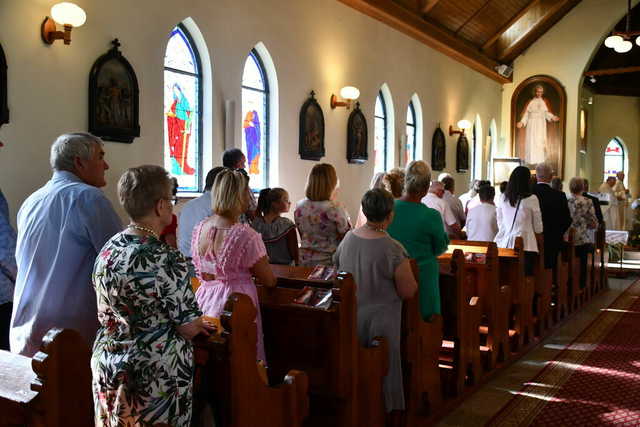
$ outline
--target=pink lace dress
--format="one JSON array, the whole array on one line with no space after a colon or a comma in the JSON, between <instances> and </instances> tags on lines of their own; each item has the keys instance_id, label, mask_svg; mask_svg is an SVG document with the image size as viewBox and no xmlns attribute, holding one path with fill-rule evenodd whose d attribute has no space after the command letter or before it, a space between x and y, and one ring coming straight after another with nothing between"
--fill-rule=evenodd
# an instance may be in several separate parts
<instances>
[{"instance_id":1,"label":"pink lace dress","mask_svg":"<svg viewBox=\"0 0 640 427\"><path fill-rule=\"evenodd\" d=\"M261 318L257 292L250 269L258 261L267 254L261 235L245 224L235 224L228 232L218 253L207 251L203 256L198 253L198 244L205 220L196 225L192 237L192 260L196 270L196 274L201 283L196 293L196 298L202 312L207 316L218 317L222 311L229 295L235 292L246 294L250 297L257 309L256 323L257 327L257 356L258 360L266 361L264 349ZM218 231L214 226L208 233L207 239L212 242ZM203 280L203 273L214 275L216 280Z\"/></svg>"}]
</instances>

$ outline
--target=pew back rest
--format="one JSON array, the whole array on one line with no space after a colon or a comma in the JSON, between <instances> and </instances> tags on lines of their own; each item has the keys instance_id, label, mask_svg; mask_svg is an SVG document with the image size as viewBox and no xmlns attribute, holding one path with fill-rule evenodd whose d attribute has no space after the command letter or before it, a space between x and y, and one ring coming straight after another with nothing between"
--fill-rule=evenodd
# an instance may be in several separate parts
<instances>
[{"instance_id":1,"label":"pew back rest","mask_svg":"<svg viewBox=\"0 0 640 427\"><path fill-rule=\"evenodd\" d=\"M257 330L255 322L256 310L250 298L245 294L233 293L229 297L219 319L225 331L219 336L213 336L208 339L201 337L195 343L196 369L196 390L212 394L219 405L223 425L228 426L258 425L269 426L300 426L308 413L308 383L306 373L294 370L289 371L277 385L272 387L265 383L258 372L256 343L257 339Z\"/></svg>"},{"instance_id":2,"label":"pew back rest","mask_svg":"<svg viewBox=\"0 0 640 427\"><path fill-rule=\"evenodd\" d=\"M40 351L32 359L0 350L0 417L1 425L10 425L6 420L22 420L18 425L28 426L71 427L93 425L93 402L91 389L90 350L81 335L74 330L53 328L44 336Z\"/></svg>"},{"instance_id":3,"label":"pew back rest","mask_svg":"<svg viewBox=\"0 0 640 427\"><path fill-rule=\"evenodd\" d=\"M258 293L261 307L264 335L265 347L271 375L281 376L287 368L305 371L309 377L310 387L313 392L321 394L328 394L343 398L352 394L354 367L357 363L356 312L355 284L351 275L347 273L339 273L335 280L331 282L312 281L300 278L289 278L284 282L279 278L276 288L269 288L258 285ZM331 287L333 302L327 310L292 303L306 285L315 289Z\"/></svg>"}]
</instances>

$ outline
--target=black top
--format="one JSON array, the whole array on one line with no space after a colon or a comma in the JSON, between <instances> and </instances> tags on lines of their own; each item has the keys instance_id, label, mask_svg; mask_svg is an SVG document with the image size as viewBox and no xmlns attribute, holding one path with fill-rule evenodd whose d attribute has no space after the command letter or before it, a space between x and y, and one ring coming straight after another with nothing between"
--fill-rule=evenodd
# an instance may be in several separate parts
<instances>
[{"instance_id":1,"label":"black top","mask_svg":"<svg viewBox=\"0 0 640 427\"><path fill-rule=\"evenodd\" d=\"M542 216L544 241L545 261L545 268L554 268L556 264L558 254L562 245L564 235L570 226L572 222L567 199L564 193L553 189L548 184L542 183L538 183L533 187L533 192L539 199Z\"/></svg>"},{"instance_id":2,"label":"black top","mask_svg":"<svg viewBox=\"0 0 640 427\"><path fill-rule=\"evenodd\" d=\"M596 197L586 192L585 191L582 195L592 201L594 206L596 216L599 224L602 224L604 221L602 212L600 204L600 200Z\"/></svg>"}]
</instances>

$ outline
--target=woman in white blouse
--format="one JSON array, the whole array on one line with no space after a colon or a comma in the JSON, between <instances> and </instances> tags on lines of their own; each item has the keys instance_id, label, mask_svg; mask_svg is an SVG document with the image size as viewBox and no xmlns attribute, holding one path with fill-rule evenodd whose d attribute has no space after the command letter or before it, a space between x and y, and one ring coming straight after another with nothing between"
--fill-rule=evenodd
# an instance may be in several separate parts
<instances>
[{"instance_id":1,"label":"woman in white blouse","mask_svg":"<svg viewBox=\"0 0 640 427\"><path fill-rule=\"evenodd\" d=\"M499 230L494 240L500 248L513 248L516 237L521 236L523 240L525 253L525 268L527 276L533 274L533 263L531 259L538 252L538 248L535 234L543 233L543 227L540 207L538 198L530 193L530 172L525 166L519 166L512 172L505 192L500 199L497 205L497 219Z\"/></svg>"}]
</instances>

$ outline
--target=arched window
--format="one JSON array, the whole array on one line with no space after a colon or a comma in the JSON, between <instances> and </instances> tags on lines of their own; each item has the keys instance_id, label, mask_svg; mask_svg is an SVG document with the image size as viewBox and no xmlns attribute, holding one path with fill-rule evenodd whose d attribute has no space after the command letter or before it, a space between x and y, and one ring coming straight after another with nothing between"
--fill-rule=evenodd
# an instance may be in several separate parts
<instances>
[{"instance_id":1,"label":"arched window","mask_svg":"<svg viewBox=\"0 0 640 427\"><path fill-rule=\"evenodd\" d=\"M376 99L374 117L374 135L375 139L374 148L374 157L375 159L374 172L383 172L387 170L388 152L387 121L387 114L385 100L381 90L380 90Z\"/></svg>"},{"instance_id":2,"label":"arched window","mask_svg":"<svg viewBox=\"0 0 640 427\"><path fill-rule=\"evenodd\" d=\"M180 24L171 31L165 54L164 67L165 153L164 158L165 167L178 181L179 191L190 192L197 192L202 190L202 117L201 111L202 101L202 72L200 59L194 43L184 25Z\"/></svg>"},{"instance_id":3,"label":"arched window","mask_svg":"<svg viewBox=\"0 0 640 427\"><path fill-rule=\"evenodd\" d=\"M243 134L242 138L243 144L242 148L247 158L247 171L250 177L250 187L255 190L268 187L269 173L269 83L263 62L256 49L252 49L245 62L242 81L242 102Z\"/></svg>"},{"instance_id":4,"label":"arched window","mask_svg":"<svg viewBox=\"0 0 640 427\"><path fill-rule=\"evenodd\" d=\"M407 111L406 126L406 135L405 158L405 165L412 161L416 160L417 140L417 124L416 113L413 101L410 101L408 107Z\"/></svg>"},{"instance_id":5,"label":"arched window","mask_svg":"<svg viewBox=\"0 0 640 427\"><path fill-rule=\"evenodd\" d=\"M621 141L617 138L612 138L609 142L605 150L604 159L604 181L610 176L615 176L617 172L622 171L627 175L627 154ZM625 175L625 182L627 179Z\"/></svg>"}]
</instances>

